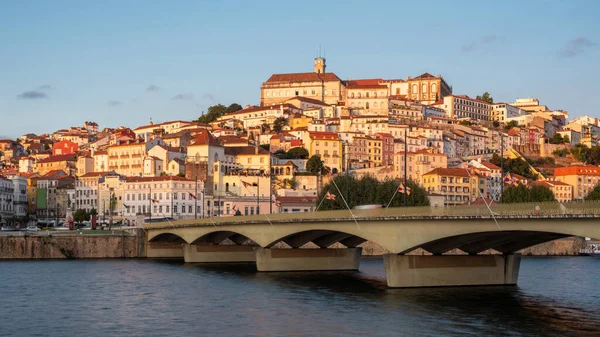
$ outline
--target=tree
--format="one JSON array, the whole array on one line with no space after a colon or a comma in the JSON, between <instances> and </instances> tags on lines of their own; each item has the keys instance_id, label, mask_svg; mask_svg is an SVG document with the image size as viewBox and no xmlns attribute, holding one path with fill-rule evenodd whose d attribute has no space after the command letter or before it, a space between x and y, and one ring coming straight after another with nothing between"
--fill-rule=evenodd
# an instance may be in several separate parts
<instances>
[{"instance_id":1,"label":"tree","mask_svg":"<svg viewBox=\"0 0 600 337\"><path fill-rule=\"evenodd\" d=\"M459 124L465 126L469 126L473 125L473 123L467 120L466 120L459 121Z\"/></svg>"},{"instance_id":2,"label":"tree","mask_svg":"<svg viewBox=\"0 0 600 337\"><path fill-rule=\"evenodd\" d=\"M278 149L273 155L279 158L280 159L290 159L287 156L287 152L285 150L281 149Z\"/></svg>"},{"instance_id":3,"label":"tree","mask_svg":"<svg viewBox=\"0 0 600 337\"><path fill-rule=\"evenodd\" d=\"M600 183L593 188L593 190L588 193L588 195L583 200L590 201L600 200Z\"/></svg>"},{"instance_id":4,"label":"tree","mask_svg":"<svg viewBox=\"0 0 600 337\"><path fill-rule=\"evenodd\" d=\"M477 101L478 100L481 100L487 102L491 104L493 103L493 98L490 93L486 92L485 92L481 95L476 96Z\"/></svg>"},{"instance_id":5,"label":"tree","mask_svg":"<svg viewBox=\"0 0 600 337\"><path fill-rule=\"evenodd\" d=\"M231 103L226 109L226 113L231 113L236 112L243 109L243 108L240 104L236 103Z\"/></svg>"},{"instance_id":6,"label":"tree","mask_svg":"<svg viewBox=\"0 0 600 337\"><path fill-rule=\"evenodd\" d=\"M554 194L548 187L541 185L533 185L530 189L530 201L533 202L547 202L556 201Z\"/></svg>"},{"instance_id":7,"label":"tree","mask_svg":"<svg viewBox=\"0 0 600 337\"><path fill-rule=\"evenodd\" d=\"M277 133L281 133L281 132L283 128L287 123L287 119L284 117L279 117L273 121L273 131L275 131Z\"/></svg>"},{"instance_id":8,"label":"tree","mask_svg":"<svg viewBox=\"0 0 600 337\"><path fill-rule=\"evenodd\" d=\"M309 154L309 153L305 148L301 147L294 147L287 151L287 158L290 159L304 159L308 158Z\"/></svg>"},{"instance_id":9,"label":"tree","mask_svg":"<svg viewBox=\"0 0 600 337\"><path fill-rule=\"evenodd\" d=\"M571 153L574 157L577 160L583 162L587 162L587 160L590 155L591 150L585 145L583 144L576 144L572 150Z\"/></svg>"},{"instance_id":10,"label":"tree","mask_svg":"<svg viewBox=\"0 0 600 337\"><path fill-rule=\"evenodd\" d=\"M396 193L401 181L393 180L386 180L381 182L371 176L367 175L358 180L352 175L344 174L333 177L331 182L325 185L320 192L317 203L321 205L319 210L348 209L343 199L348 203L348 207L353 208L359 205L374 204L386 205L390 202L390 207L428 206L429 202L426 191L419 185L411 181L407 181L407 185L411 188L411 194L406 196L406 204L404 194ZM335 195L337 200L323 200L327 192Z\"/></svg>"},{"instance_id":11,"label":"tree","mask_svg":"<svg viewBox=\"0 0 600 337\"><path fill-rule=\"evenodd\" d=\"M314 174L318 174L317 173L322 171L323 167L323 163L319 156L317 155L313 155L306 163L306 170Z\"/></svg>"},{"instance_id":12,"label":"tree","mask_svg":"<svg viewBox=\"0 0 600 337\"><path fill-rule=\"evenodd\" d=\"M84 209L77 209L73 214L73 219L79 226L84 221L89 221L90 217L90 213L89 213Z\"/></svg>"},{"instance_id":13,"label":"tree","mask_svg":"<svg viewBox=\"0 0 600 337\"><path fill-rule=\"evenodd\" d=\"M110 197L109 206L110 217L109 226L109 230L113 229L112 228L112 215L113 215L117 205L117 198L114 193L111 193Z\"/></svg>"},{"instance_id":14,"label":"tree","mask_svg":"<svg viewBox=\"0 0 600 337\"><path fill-rule=\"evenodd\" d=\"M510 186L504 189L502 196L502 203L520 203L529 202L530 199L529 190L525 185L521 184L517 186Z\"/></svg>"},{"instance_id":15,"label":"tree","mask_svg":"<svg viewBox=\"0 0 600 337\"><path fill-rule=\"evenodd\" d=\"M538 176L531 171L529 163L519 158L513 159L509 158L505 158L503 165L503 174L508 172L512 172L525 177L532 180L537 180ZM500 156L494 154L490 162L497 166L501 166L501 160Z\"/></svg>"},{"instance_id":16,"label":"tree","mask_svg":"<svg viewBox=\"0 0 600 337\"><path fill-rule=\"evenodd\" d=\"M518 126L518 122L513 120L511 121L509 121L504 127L505 131L507 131L513 128Z\"/></svg>"},{"instance_id":17,"label":"tree","mask_svg":"<svg viewBox=\"0 0 600 337\"><path fill-rule=\"evenodd\" d=\"M565 135L563 139L563 143L569 143L571 142L569 136L567 135Z\"/></svg>"},{"instance_id":18,"label":"tree","mask_svg":"<svg viewBox=\"0 0 600 337\"><path fill-rule=\"evenodd\" d=\"M555 197L553 193L548 187L541 185L535 185L528 187L522 184L517 185L519 186L510 186L505 188L504 192L502 196L502 203L515 203L538 202L547 202L556 201Z\"/></svg>"},{"instance_id":19,"label":"tree","mask_svg":"<svg viewBox=\"0 0 600 337\"><path fill-rule=\"evenodd\" d=\"M260 146L267 151L270 151L270 144L261 144Z\"/></svg>"},{"instance_id":20,"label":"tree","mask_svg":"<svg viewBox=\"0 0 600 337\"><path fill-rule=\"evenodd\" d=\"M557 133L550 137L549 139L549 143L554 144L562 144L564 142L564 138L559 134Z\"/></svg>"},{"instance_id":21,"label":"tree","mask_svg":"<svg viewBox=\"0 0 600 337\"><path fill-rule=\"evenodd\" d=\"M218 118L224 115L227 111L227 107L221 104L217 104L217 105L210 106L207 110L207 112L202 114L196 121L200 123L204 123L206 124L210 123L214 121Z\"/></svg>"},{"instance_id":22,"label":"tree","mask_svg":"<svg viewBox=\"0 0 600 337\"><path fill-rule=\"evenodd\" d=\"M492 123L494 128L498 128L500 126L500 122L498 121L493 121L493 123Z\"/></svg>"}]
</instances>

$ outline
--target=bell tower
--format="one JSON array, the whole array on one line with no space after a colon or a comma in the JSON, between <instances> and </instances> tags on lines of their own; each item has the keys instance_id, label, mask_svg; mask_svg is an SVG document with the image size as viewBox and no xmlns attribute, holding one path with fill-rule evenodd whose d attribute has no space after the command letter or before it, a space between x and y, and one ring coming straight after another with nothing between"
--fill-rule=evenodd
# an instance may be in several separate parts
<instances>
[{"instance_id":1,"label":"bell tower","mask_svg":"<svg viewBox=\"0 0 600 337\"><path fill-rule=\"evenodd\" d=\"M325 73L326 69L326 59L323 57L316 57L314 61L314 69L315 73Z\"/></svg>"}]
</instances>

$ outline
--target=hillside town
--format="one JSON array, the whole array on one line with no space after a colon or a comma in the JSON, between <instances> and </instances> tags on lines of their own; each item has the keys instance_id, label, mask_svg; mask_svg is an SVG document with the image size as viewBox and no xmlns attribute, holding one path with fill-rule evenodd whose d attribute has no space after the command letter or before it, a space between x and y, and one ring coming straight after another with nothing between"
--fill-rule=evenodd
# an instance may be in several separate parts
<instances>
[{"instance_id":1,"label":"hillside town","mask_svg":"<svg viewBox=\"0 0 600 337\"><path fill-rule=\"evenodd\" d=\"M113 128L104 128L92 121L41 135L26 134L16 139L0 139L0 218L2 223L36 219L70 219L75 210L95 211L102 218L114 217L128 224L135 224L139 217L183 219L256 214L306 212L316 210L320 187L335 175L373 176L378 180L409 180L425 189L432 207L442 207L501 202L504 188L516 185L543 186L551 190L558 202L581 201L594 189L600 176L600 154L595 158L600 126L598 118L583 116L569 120L568 111L550 108L535 98L515 98L513 102L495 102L489 93L472 98L456 90L442 76L426 73L402 79L377 78L344 80L326 69L326 58L316 57L312 72L273 74L261 85L258 105L214 105L196 121L174 120Z\"/></svg>"}]
</instances>

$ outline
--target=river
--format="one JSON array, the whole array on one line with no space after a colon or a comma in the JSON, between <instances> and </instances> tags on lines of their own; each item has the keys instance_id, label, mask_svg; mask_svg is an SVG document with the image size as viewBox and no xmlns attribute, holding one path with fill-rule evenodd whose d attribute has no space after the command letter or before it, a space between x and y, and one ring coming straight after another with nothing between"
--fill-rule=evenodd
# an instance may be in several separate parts
<instances>
[{"instance_id":1,"label":"river","mask_svg":"<svg viewBox=\"0 0 600 337\"><path fill-rule=\"evenodd\" d=\"M523 257L518 286L399 289L386 289L382 259L362 259L360 272L276 273L257 273L252 266L234 265L224 266L145 260L93 260L1 261L0 336L306 336L461 336L600 335L600 259L585 257Z\"/></svg>"}]
</instances>

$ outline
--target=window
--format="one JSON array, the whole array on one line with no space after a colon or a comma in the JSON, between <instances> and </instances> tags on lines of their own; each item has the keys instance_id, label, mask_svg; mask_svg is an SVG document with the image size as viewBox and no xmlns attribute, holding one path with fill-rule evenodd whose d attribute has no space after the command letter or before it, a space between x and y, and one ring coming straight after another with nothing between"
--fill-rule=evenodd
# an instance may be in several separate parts
<instances>
[{"instance_id":1,"label":"window","mask_svg":"<svg viewBox=\"0 0 600 337\"><path fill-rule=\"evenodd\" d=\"M334 88L332 91L332 96L336 96L336 91Z\"/></svg>"},{"instance_id":2,"label":"window","mask_svg":"<svg viewBox=\"0 0 600 337\"><path fill-rule=\"evenodd\" d=\"M193 211L193 209L191 205L189 205L188 208L188 213L192 213Z\"/></svg>"}]
</instances>

